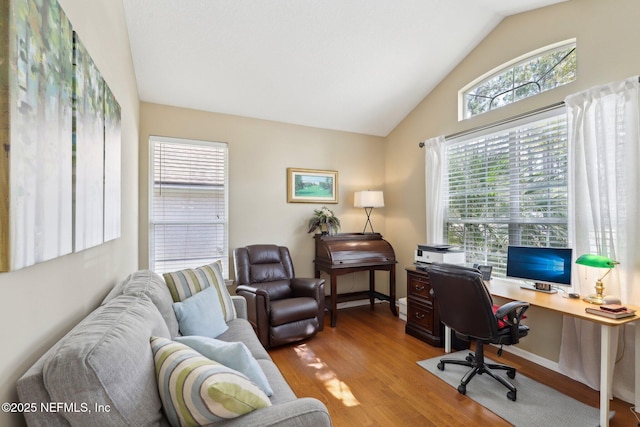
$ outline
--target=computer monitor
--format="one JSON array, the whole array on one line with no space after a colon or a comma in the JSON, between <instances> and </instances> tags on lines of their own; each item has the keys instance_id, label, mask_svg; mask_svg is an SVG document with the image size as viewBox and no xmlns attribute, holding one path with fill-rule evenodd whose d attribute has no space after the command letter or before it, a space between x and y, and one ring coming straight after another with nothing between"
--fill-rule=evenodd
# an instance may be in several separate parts
<instances>
[{"instance_id":1,"label":"computer monitor","mask_svg":"<svg viewBox=\"0 0 640 427\"><path fill-rule=\"evenodd\" d=\"M553 286L571 286L572 256L572 248L535 247L513 246L508 247L506 276L512 278L529 280L534 282L532 288L544 291L552 291Z\"/></svg>"}]
</instances>

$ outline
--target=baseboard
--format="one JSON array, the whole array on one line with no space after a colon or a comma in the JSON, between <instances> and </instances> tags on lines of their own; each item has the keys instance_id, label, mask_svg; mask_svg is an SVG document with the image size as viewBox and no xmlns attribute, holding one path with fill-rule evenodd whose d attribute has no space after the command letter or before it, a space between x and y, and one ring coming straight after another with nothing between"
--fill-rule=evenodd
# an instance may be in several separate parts
<instances>
[{"instance_id":1,"label":"baseboard","mask_svg":"<svg viewBox=\"0 0 640 427\"><path fill-rule=\"evenodd\" d=\"M354 307L360 306L369 305L370 303L368 299L362 299L364 300L360 300L341 302L337 304L337 309L351 308ZM380 299L375 299L374 303L388 303L388 301L378 300Z\"/></svg>"},{"instance_id":2,"label":"baseboard","mask_svg":"<svg viewBox=\"0 0 640 427\"><path fill-rule=\"evenodd\" d=\"M535 354L514 346L503 346L503 352L507 352L520 357L531 362L539 365L556 372L561 373L559 369L558 363L542 357Z\"/></svg>"}]
</instances>

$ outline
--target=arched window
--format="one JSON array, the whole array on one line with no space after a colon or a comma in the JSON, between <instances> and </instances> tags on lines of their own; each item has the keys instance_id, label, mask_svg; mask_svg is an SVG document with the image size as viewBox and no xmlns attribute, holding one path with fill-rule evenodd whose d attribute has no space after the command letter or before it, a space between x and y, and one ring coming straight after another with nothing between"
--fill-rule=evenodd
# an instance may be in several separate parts
<instances>
[{"instance_id":1,"label":"arched window","mask_svg":"<svg viewBox=\"0 0 640 427\"><path fill-rule=\"evenodd\" d=\"M460 91L461 97L461 120L472 117L571 82L576 79L577 64L576 41L573 39L537 50L509 62L492 71L487 75L481 77Z\"/></svg>"}]
</instances>

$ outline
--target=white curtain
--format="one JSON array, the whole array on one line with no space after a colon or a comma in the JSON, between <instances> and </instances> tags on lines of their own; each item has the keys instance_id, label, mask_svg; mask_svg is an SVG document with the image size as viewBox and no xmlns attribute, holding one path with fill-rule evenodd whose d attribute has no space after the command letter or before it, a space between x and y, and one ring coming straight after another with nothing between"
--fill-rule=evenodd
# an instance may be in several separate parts
<instances>
[{"instance_id":1,"label":"white curtain","mask_svg":"<svg viewBox=\"0 0 640 427\"><path fill-rule=\"evenodd\" d=\"M576 256L588 253L604 255L621 262L604 280L605 294L619 297L623 303L640 305L640 231L638 215L640 211L639 192L640 142L639 83L637 75L626 80L596 87L566 98L569 123L569 234ZM564 317L559 365L561 372L599 390L600 328L592 322L580 321L570 317ZM634 325L622 327L613 340L617 347L613 380L613 394L631 403L634 399ZM574 286L581 295L593 294L596 278L607 271L574 265Z\"/></svg>"},{"instance_id":2,"label":"white curtain","mask_svg":"<svg viewBox=\"0 0 640 427\"><path fill-rule=\"evenodd\" d=\"M444 146L445 140L444 136L440 136L424 141L425 155L425 178L426 200L426 233L427 243L434 243L439 244L443 243L444 238L443 234L444 230L444 198L442 193L444 186L443 178L444 158Z\"/></svg>"}]
</instances>

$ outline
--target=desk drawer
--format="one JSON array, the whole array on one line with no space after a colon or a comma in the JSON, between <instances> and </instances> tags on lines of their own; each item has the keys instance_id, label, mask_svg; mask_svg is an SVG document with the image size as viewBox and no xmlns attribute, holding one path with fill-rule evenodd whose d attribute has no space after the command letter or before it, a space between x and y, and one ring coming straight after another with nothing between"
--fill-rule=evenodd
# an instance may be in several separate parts
<instances>
[{"instance_id":1,"label":"desk drawer","mask_svg":"<svg viewBox=\"0 0 640 427\"><path fill-rule=\"evenodd\" d=\"M407 322L414 326L422 329L429 334L434 334L434 313L431 307L409 299L407 301Z\"/></svg>"},{"instance_id":2,"label":"desk drawer","mask_svg":"<svg viewBox=\"0 0 640 427\"><path fill-rule=\"evenodd\" d=\"M418 275L409 273L407 277L407 290L408 296L415 296L429 301L433 300L430 294L431 287L429 279L426 275Z\"/></svg>"}]
</instances>

